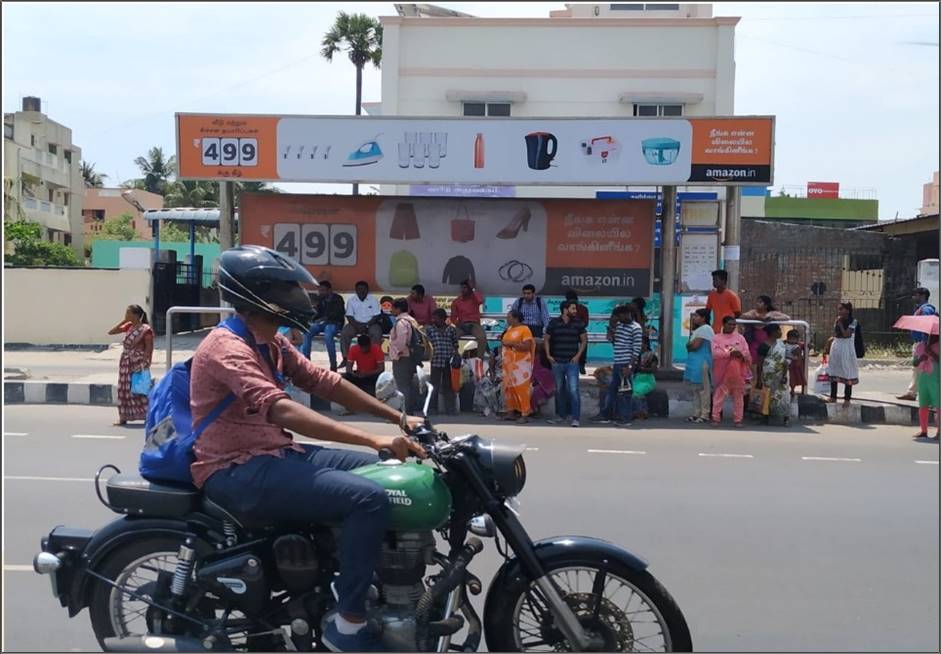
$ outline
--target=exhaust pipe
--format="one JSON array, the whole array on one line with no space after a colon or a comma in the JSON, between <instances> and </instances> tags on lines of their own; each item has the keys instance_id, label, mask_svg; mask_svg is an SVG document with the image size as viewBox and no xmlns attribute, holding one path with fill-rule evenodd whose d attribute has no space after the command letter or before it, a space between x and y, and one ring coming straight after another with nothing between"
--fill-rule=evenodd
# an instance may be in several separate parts
<instances>
[{"instance_id":1,"label":"exhaust pipe","mask_svg":"<svg viewBox=\"0 0 941 654\"><path fill-rule=\"evenodd\" d=\"M180 652L184 653L203 652L211 650L211 646L207 649L199 639L185 637L146 635L121 638L104 638L104 652L133 653L171 653Z\"/></svg>"}]
</instances>

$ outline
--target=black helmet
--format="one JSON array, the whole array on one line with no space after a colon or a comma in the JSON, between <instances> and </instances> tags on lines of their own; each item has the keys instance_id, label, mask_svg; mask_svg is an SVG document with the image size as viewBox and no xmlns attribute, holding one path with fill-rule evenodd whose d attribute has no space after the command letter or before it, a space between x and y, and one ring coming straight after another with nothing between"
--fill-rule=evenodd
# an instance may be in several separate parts
<instances>
[{"instance_id":1,"label":"black helmet","mask_svg":"<svg viewBox=\"0 0 941 654\"><path fill-rule=\"evenodd\" d=\"M297 262L271 249L255 245L244 245L227 250L219 256L219 284L223 300L232 304L237 311L254 310L273 316L281 325L293 327L306 331L316 314L308 295L300 284L317 285L315 278Z\"/></svg>"}]
</instances>

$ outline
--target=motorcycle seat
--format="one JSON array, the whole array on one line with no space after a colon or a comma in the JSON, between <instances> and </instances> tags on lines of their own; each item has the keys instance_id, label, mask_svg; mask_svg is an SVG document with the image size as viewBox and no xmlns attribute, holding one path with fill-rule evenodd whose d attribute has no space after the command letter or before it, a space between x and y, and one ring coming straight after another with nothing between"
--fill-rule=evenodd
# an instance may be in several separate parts
<instances>
[{"instance_id":1,"label":"motorcycle seat","mask_svg":"<svg viewBox=\"0 0 941 654\"><path fill-rule=\"evenodd\" d=\"M200 493L194 486L151 482L136 474L118 474L109 478L106 485L107 497L112 510L130 515L161 517L181 517L195 510Z\"/></svg>"}]
</instances>

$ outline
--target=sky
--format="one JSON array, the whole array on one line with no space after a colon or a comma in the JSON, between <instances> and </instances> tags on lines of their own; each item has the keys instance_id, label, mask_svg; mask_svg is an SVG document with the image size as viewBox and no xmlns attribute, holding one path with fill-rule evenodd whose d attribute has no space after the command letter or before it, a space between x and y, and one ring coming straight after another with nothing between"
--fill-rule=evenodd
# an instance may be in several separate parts
<instances>
[{"instance_id":1,"label":"sky","mask_svg":"<svg viewBox=\"0 0 941 654\"><path fill-rule=\"evenodd\" d=\"M393 3L248 3L50 3L6 2L2 4L3 112L20 110L21 96L38 95L49 118L70 127L86 161L93 162L110 186L139 175L133 160L156 144L174 153L174 112L302 114L353 114L355 99L354 68L342 54L329 64L319 54L321 38L339 10L395 16ZM922 187L939 167L939 24L937 3L721 3L713 3L713 16L740 16L735 43L736 75L735 114L776 115L775 189L804 186L807 181L839 181L842 189L858 189L880 199L880 219L915 216L921 205ZM545 17L564 3L439 2L443 6L483 17ZM364 102L380 101L380 71L368 67L364 76ZM294 192L349 192L349 185L282 185Z\"/></svg>"}]
</instances>

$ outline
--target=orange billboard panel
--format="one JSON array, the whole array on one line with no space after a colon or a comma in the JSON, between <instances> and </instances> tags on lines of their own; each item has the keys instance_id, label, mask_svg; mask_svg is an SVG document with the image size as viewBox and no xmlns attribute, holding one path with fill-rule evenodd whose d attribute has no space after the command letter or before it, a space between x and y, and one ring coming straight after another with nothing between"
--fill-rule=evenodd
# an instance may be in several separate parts
<instances>
[{"instance_id":1,"label":"orange billboard panel","mask_svg":"<svg viewBox=\"0 0 941 654\"><path fill-rule=\"evenodd\" d=\"M177 138L178 168L180 177L191 179L278 180L277 161L277 117L254 116L177 114Z\"/></svg>"}]
</instances>

